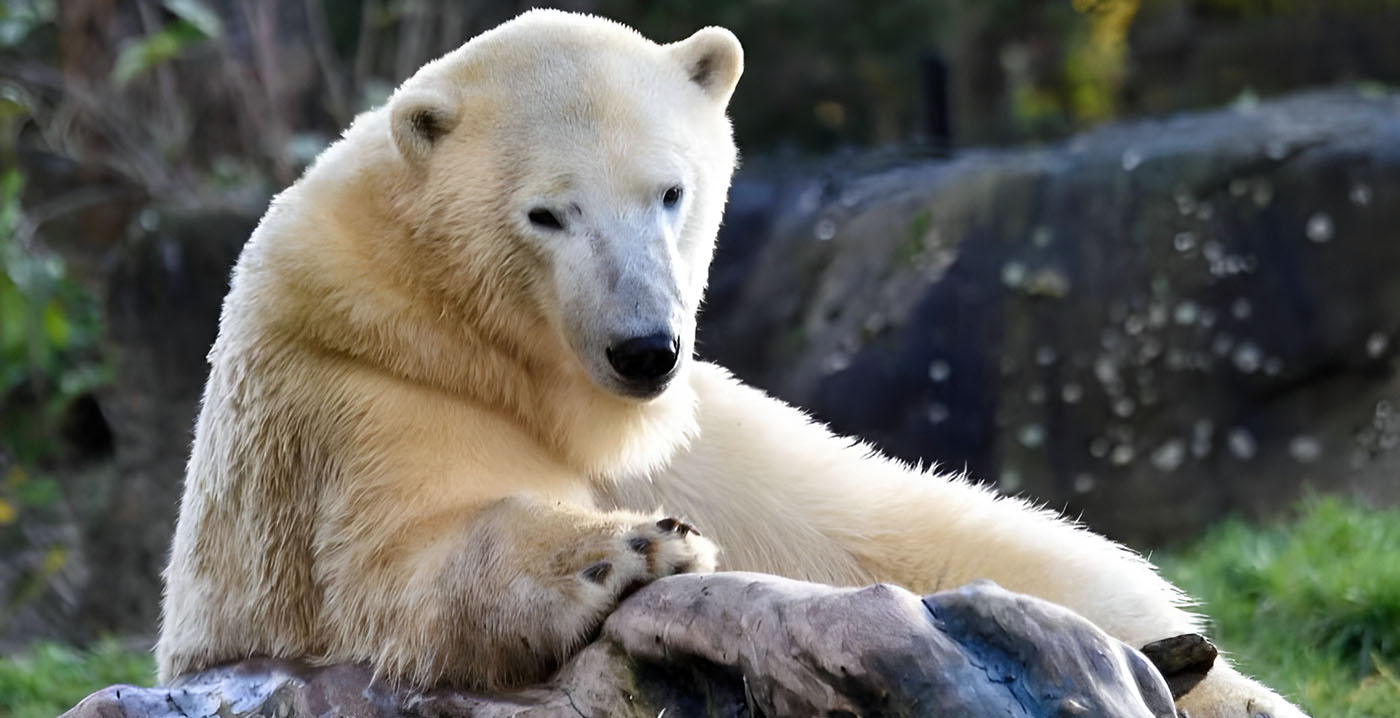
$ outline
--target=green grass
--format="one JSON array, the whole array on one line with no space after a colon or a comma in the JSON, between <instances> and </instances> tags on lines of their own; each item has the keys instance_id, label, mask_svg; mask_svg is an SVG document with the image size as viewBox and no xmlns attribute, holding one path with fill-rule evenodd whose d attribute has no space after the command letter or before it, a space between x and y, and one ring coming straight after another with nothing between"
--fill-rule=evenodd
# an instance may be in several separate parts
<instances>
[{"instance_id":1,"label":"green grass","mask_svg":"<svg viewBox=\"0 0 1400 718\"><path fill-rule=\"evenodd\" d=\"M111 684L151 685L154 681L154 663L151 654L120 645L117 641L104 641L86 649L75 649L50 643L40 643L22 655L0 657L0 718L53 718L72 707L88 694Z\"/></svg>"},{"instance_id":2,"label":"green grass","mask_svg":"<svg viewBox=\"0 0 1400 718\"><path fill-rule=\"evenodd\" d=\"M1400 718L1400 511L1365 509L1326 499L1305 503L1293 520L1259 528L1237 521L1225 522L1189 546L1155 557L1168 577L1204 602L1202 608L1218 625L1214 635L1223 649L1233 652L1242 668L1297 701L1316 718ZM41 643L22 656L0 657L0 718L53 718L91 692L113 683L152 684L153 667L150 655L110 641L82 650Z\"/></svg>"},{"instance_id":3,"label":"green grass","mask_svg":"<svg viewBox=\"0 0 1400 718\"><path fill-rule=\"evenodd\" d=\"M1235 655L1240 668L1290 697L1316 718L1400 718L1400 510L1365 510L1329 498L1307 502L1292 521L1256 528L1239 521L1227 521L1187 548L1156 558L1167 576L1202 602L1202 611L1212 618L1219 646Z\"/></svg>"}]
</instances>

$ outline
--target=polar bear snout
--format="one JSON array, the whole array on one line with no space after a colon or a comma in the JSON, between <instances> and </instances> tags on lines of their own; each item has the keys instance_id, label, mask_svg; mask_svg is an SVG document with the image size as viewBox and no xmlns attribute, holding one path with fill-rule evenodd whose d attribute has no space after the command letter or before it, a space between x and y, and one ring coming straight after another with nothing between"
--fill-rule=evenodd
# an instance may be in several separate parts
<instances>
[{"instance_id":1,"label":"polar bear snout","mask_svg":"<svg viewBox=\"0 0 1400 718\"><path fill-rule=\"evenodd\" d=\"M679 360L680 338L670 332L663 331L624 339L615 342L605 350L607 361L616 373L625 383L628 393L637 396L650 397L659 394L666 386L674 375Z\"/></svg>"}]
</instances>

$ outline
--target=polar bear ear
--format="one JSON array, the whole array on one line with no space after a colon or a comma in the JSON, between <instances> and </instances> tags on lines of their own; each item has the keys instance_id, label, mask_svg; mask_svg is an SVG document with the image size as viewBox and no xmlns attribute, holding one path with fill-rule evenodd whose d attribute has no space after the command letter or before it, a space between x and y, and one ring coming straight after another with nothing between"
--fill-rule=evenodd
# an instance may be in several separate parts
<instances>
[{"instance_id":1,"label":"polar bear ear","mask_svg":"<svg viewBox=\"0 0 1400 718\"><path fill-rule=\"evenodd\" d=\"M427 158L438 141L455 127L459 118L458 106L440 93L418 89L393 99L390 117L393 139L401 154L411 162L420 162Z\"/></svg>"},{"instance_id":2,"label":"polar bear ear","mask_svg":"<svg viewBox=\"0 0 1400 718\"><path fill-rule=\"evenodd\" d=\"M689 77L711 97L722 104L727 104L743 70L743 48L732 32L719 27L705 27L686 39L667 46L668 51L679 61Z\"/></svg>"}]
</instances>

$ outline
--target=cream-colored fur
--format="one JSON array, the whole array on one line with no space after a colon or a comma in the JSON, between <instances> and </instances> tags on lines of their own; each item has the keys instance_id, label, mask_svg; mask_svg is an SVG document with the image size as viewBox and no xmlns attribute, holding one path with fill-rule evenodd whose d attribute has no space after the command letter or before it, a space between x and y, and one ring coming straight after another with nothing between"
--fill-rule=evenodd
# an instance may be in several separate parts
<instances>
[{"instance_id":1,"label":"cream-colored fur","mask_svg":"<svg viewBox=\"0 0 1400 718\"><path fill-rule=\"evenodd\" d=\"M277 197L239 260L214 349L169 567L158 657L161 679L254 654L373 663L383 674L415 684L502 688L542 680L589 636L628 588L678 571L755 570L841 585L885 580L925 593L983 578L1065 604L1131 645L1201 629L1177 592L1126 549L1015 499L1000 498L957 477L915 471L832 434L798 411L739 383L718 367L692 361L694 320L736 155L724 109L743 66L740 46L728 32L711 27L673 45L656 45L620 25L584 16L532 11L422 69L383 108L362 115L300 181ZM672 331L683 350L672 378L642 389L620 385L603 357L610 341L654 326ZM1302 715L1222 662L1182 703L1195 718ZM539 206L556 211L557 228L526 219Z\"/></svg>"}]
</instances>

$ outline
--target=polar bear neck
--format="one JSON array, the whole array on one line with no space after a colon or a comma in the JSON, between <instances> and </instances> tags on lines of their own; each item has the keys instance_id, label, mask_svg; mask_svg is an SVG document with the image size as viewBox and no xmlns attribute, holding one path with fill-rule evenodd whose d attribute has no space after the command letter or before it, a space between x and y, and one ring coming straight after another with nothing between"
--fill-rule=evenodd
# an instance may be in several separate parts
<instances>
[{"instance_id":1,"label":"polar bear neck","mask_svg":"<svg viewBox=\"0 0 1400 718\"><path fill-rule=\"evenodd\" d=\"M696 395L684 370L662 396L645 403L613 395L595 385L554 332L510 277L526 269L501 266L499 256L474 264L450 264L433 257L406 257L402 249L415 244L407 234L414 231L383 198L395 194L393 163L386 155L364 154L364 141L333 146L306 175L275 202L240 263L240 273L262 285L263 306L280 335L288 336L465 401L517 425L568 466L591 479L603 481L654 474L695 434ZM452 272L450 280L476 289L449 297L434 290ZM278 206L315 206L314 214L281 213ZM335 151L352 143L358 148L356 157ZM358 120L351 132L365 129L369 115ZM296 198L315 194L316 203Z\"/></svg>"}]
</instances>

